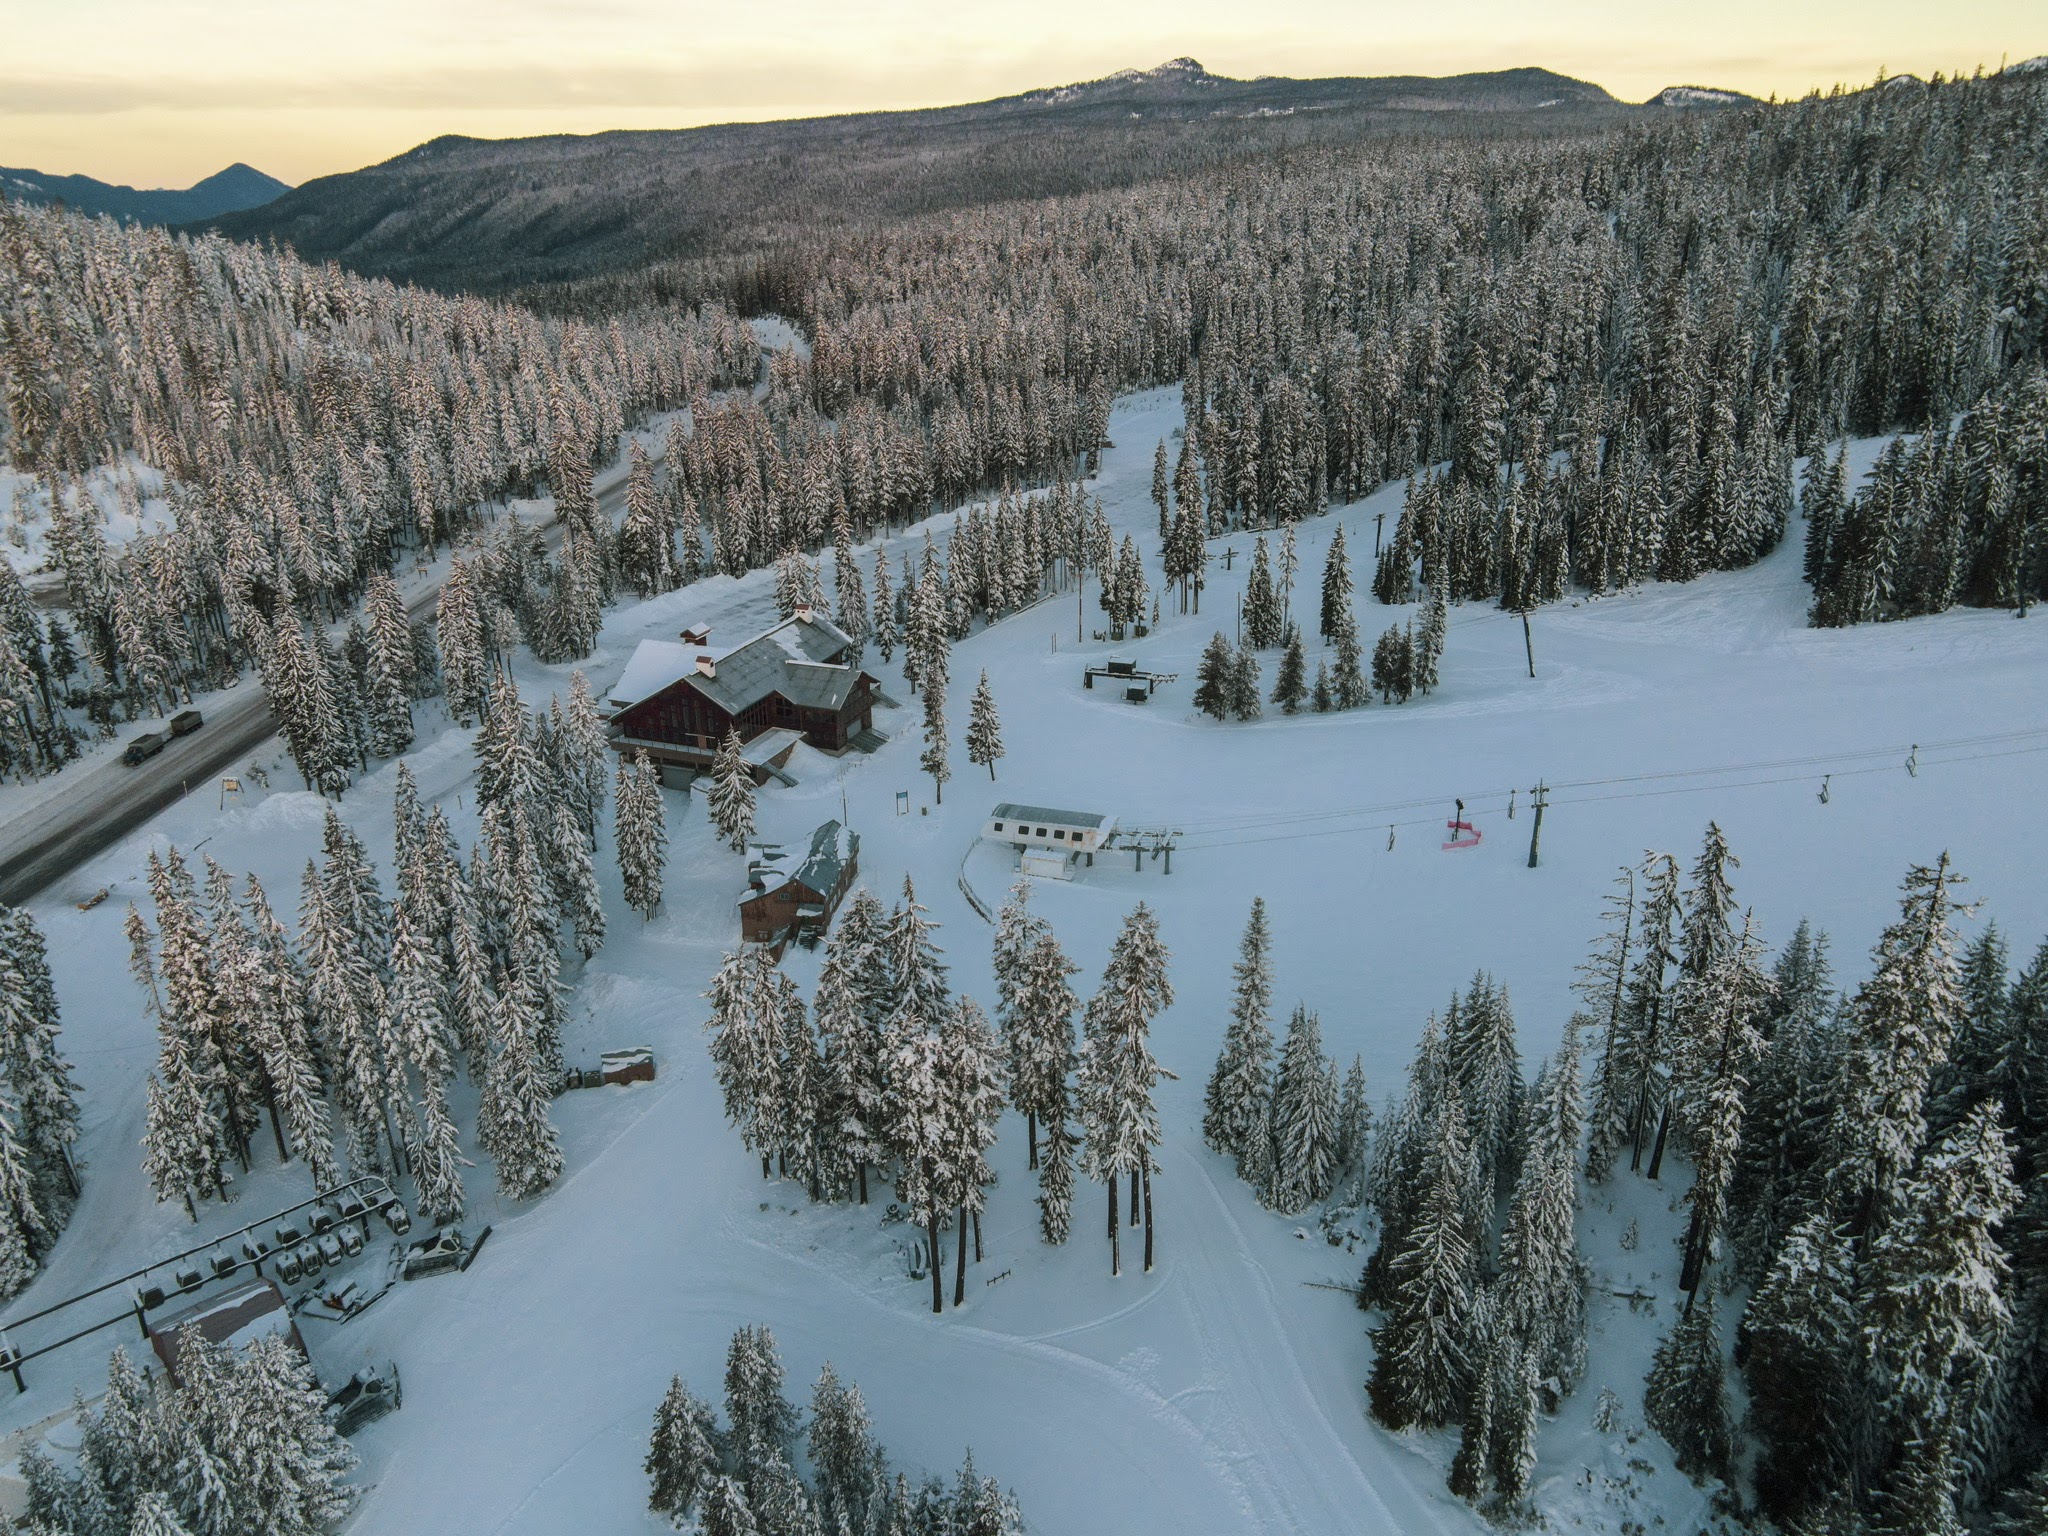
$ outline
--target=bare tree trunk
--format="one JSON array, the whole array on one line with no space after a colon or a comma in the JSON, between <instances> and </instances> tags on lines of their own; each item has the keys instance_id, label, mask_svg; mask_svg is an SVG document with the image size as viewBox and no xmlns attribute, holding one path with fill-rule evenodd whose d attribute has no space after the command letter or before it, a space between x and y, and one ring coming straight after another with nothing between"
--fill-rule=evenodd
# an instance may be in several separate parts
<instances>
[{"instance_id":1,"label":"bare tree trunk","mask_svg":"<svg viewBox=\"0 0 2048 1536\"><path fill-rule=\"evenodd\" d=\"M867 1163L863 1161L859 1164L858 1174L859 1203L863 1206L868 1205L867 1170Z\"/></svg>"},{"instance_id":2,"label":"bare tree trunk","mask_svg":"<svg viewBox=\"0 0 2048 1536\"><path fill-rule=\"evenodd\" d=\"M1112 1173L1106 1182L1108 1197L1108 1234L1112 1256L1112 1277L1120 1275L1118 1200L1117 1179Z\"/></svg>"},{"instance_id":3,"label":"bare tree trunk","mask_svg":"<svg viewBox=\"0 0 2048 1536\"><path fill-rule=\"evenodd\" d=\"M1140 1182L1138 1169L1134 1168L1129 1173L1130 1204L1129 1223L1134 1226L1139 1224L1141 1214L1140 1197Z\"/></svg>"},{"instance_id":4,"label":"bare tree trunk","mask_svg":"<svg viewBox=\"0 0 2048 1536\"><path fill-rule=\"evenodd\" d=\"M1154 1228L1152 1195L1150 1184L1149 1157L1141 1166L1141 1180L1143 1188L1144 1223L1144 1270L1149 1273L1154 1268Z\"/></svg>"},{"instance_id":5,"label":"bare tree trunk","mask_svg":"<svg viewBox=\"0 0 2048 1536\"><path fill-rule=\"evenodd\" d=\"M974 1261L978 1264L984 1262L980 1217L981 1211L977 1209L970 1214L973 1228L974 1254Z\"/></svg>"},{"instance_id":6,"label":"bare tree trunk","mask_svg":"<svg viewBox=\"0 0 2048 1536\"><path fill-rule=\"evenodd\" d=\"M967 1208L963 1204L957 1209L958 1231L956 1270L953 1304L956 1308L964 1302L964 1285L968 1240Z\"/></svg>"},{"instance_id":7,"label":"bare tree trunk","mask_svg":"<svg viewBox=\"0 0 2048 1536\"><path fill-rule=\"evenodd\" d=\"M1027 1133L1029 1149L1029 1168L1036 1171L1039 1166L1035 1113L1027 1113Z\"/></svg>"},{"instance_id":8,"label":"bare tree trunk","mask_svg":"<svg viewBox=\"0 0 2048 1536\"><path fill-rule=\"evenodd\" d=\"M941 1273L941 1260L939 1243L938 1216L935 1209L928 1218L927 1231L933 1299L932 1308L935 1315L943 1312L943 1295Z\"/></svg>"}]
</instances>

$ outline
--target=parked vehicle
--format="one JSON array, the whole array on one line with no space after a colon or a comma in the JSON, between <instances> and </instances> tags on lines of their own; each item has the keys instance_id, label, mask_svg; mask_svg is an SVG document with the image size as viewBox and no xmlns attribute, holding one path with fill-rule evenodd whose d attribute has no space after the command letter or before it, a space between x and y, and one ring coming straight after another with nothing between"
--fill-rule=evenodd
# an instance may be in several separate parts
<instances>
[{"instance_id":1,"label":"parked vehicle","mask_svg":"<svg viewBox=\"0 0 2048 1536\"><path fill-rule=\"evenodd\" d=\"M167 737L156 733L147 733L132 740L122 754L122 761L129 766L135 766L162 752L167 744Z\"/></svg>"},{"instance_id":2,"label":"parked vehicle","mask_svg":"<svg viewBox=\"0 0 2048 1536\"><path fill-rule=\"evenodd\" d=\"M169 722L169 731L174 738L188 735L199 730L203 724L203 718L198 710L188 709L173 716Z\"/></svg>"}]
</instances>

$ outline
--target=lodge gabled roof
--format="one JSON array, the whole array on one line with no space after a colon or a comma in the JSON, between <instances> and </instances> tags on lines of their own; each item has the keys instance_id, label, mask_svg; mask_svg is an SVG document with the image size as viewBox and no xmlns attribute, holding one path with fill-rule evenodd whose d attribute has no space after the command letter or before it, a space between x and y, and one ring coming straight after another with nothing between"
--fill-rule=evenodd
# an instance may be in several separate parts
<instances>
[{"instance_id":1,"label":"lodge gabled roof","mask_svg":"<svg viewBox=\"0 0 2048 1536\"><path fill-rule=\"evenodd\" d=\"M670 641L642 641L609 694L615 711L630 708L680 684L687 685L729 715L738 715L775 693L798 707L835 712L844 706L862 675L857 665L833 660L855 644L845 632L815 611L793 616L765 632L723 652ZM711 673L699 671L698 657L712 656Z\"/></svg>"}]
</instances>

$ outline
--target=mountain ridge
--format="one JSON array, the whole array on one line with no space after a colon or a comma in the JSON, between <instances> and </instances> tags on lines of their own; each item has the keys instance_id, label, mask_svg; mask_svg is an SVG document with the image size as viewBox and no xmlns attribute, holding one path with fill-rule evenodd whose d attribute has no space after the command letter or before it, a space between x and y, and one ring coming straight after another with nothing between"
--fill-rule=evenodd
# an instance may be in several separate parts
<instances>
[{"instance_id":1,"label":"mountain ridge","mask_svg":"<svg viewBox=\"0 0 2048 1536\"><path fill-rule=\"evenodd\" d=\"M185 189L141 189L81 175L62 175L25 168L0 168L0 198L38 204L59 202L90 215L104 214L132 222L174 225L250 210L292 190L290 185L239 161Z\"/></svg>"}]
</instances>

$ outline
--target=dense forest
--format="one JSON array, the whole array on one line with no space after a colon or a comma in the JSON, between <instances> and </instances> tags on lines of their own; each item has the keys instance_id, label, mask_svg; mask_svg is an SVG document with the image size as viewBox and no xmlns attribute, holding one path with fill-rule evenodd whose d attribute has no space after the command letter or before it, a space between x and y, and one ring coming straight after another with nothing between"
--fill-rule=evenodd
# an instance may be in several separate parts
<instances>
[{"instance_id":1,"label":"dense forest","mask_svg":"<svg viewBox=\"0 0 2048 1536\"><path fill-rule=\"evenodd\" d=\"M8 750L15 772L43 770L71 750L70 702L101 727L243 666L367 679L367 644L298 634L303 620L336 620L400 553L475 535L485 499L547 479L567 534L557 559L532 535L500 527L503 629L559 660L583 655L616 581L619 532L597 511L589 476L623 426L655 408L700 403L668 476L667 556L639 551L656 588L715 563L729 572L898 523L1001 487L1065 481L1087 469L1119 390L1180 383L1187 419L1162 545L1169 581L1194 578L1204 535L1287 522L1405 476L1413 490L1372 582L1384 602L1429 592L1516 607L1750 563L1782 539L1795 504L1794 461L1845 435L1932 429L1855 495L1809 466L1816 622L1857 622L1972 602L2022 606L2048 579L2037 531L2048 486L2048 196L2030 171L2048 140L2048 87L2031 75L1964 81L1895 81L1858 93L1541 138L1515 134L1317 148L1179 180L788 239L691 269L685 285L711 301L688 312L653 301L677 278L659 267L584 293L608 318L572 321L349 278L278 253L10 208L0 215L6 458L41 475L75 637L0 577ZM177 531L109 550L69 477L132 452L167 474ZM754 346L734 314L768 309L797 319L811 347L779 354L757 396L705 397L753 376Z\"/></svg>"}]
</instances>

